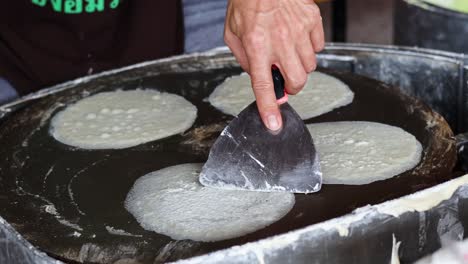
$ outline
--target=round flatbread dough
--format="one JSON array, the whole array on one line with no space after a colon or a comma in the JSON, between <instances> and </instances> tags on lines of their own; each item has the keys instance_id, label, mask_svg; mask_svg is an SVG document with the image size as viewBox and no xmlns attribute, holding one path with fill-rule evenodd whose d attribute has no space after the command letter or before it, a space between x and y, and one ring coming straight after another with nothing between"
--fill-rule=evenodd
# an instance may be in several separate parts
<instances>
[{"instance_id":1,"label":"round flatbread dough","mask_svg":"<svg viewBox=\"0 0 468 264\"><path fill-rule=\"evenodd\" d=\"M302 118L304 120L329 112L336 108L350 104L353 100L355 94L350 90L348 86L336 78L319 72L314 72L309 74L307 82L302 91L297 95L289 95L289 102ZM246 107L256 99L252 91L250 78L248 74L244 73L240 75L228 78L220 85L217 87L209 97L209 101L214 107L227 114L236 116Z\"/></svg>"},{"instance_id":2,"label":"round flatbread dough","mask_svg":"<svg viewBox=\"0 0 468 264\"><path fill-rule=\"evenodd\" d=\"M224 190L202 186L197 180L203 164L183 164L166 168L146 175L137 180L127 197L125 204L126 209L133 215L144 229L166 235L177 240L189 239L197 241L216 241L229 239L241 236L263 228L282 218L291 210L295 202L294 194L283 192L259 192Z\"/></svg>"},{"instance_id":3,"label":"round flatbread dough","mask_svg":"<svg viewBox=\"0 0 468 264\"><path fill-rule=\"evenodd\" d=\"M132 90L130 91L123 91L103 92L83 99L55 115L51 123L51 133L55 139L65 144L85 149L117 149L130 147L151 141L163 138L183 132L192 126L197 116L197 108L183 97L173 94L160 92L153 90Z\"/></svg>"},{"instance_id":4,"label":"round flatbread dough","mask_svg":"<svg viewBox=\"0 0 468 264\"><path fill-rule=\"evenodd\" d=\"M343 184L354 185L367 184L375 181L384 180L393 177L413 168L420 162L422 150L420 142L412 135L400 128L379 123L369 122L346 122L340 122L320 123L307 125L315 144L320 160L324 184Z\"/></svg>"}]
</instances>

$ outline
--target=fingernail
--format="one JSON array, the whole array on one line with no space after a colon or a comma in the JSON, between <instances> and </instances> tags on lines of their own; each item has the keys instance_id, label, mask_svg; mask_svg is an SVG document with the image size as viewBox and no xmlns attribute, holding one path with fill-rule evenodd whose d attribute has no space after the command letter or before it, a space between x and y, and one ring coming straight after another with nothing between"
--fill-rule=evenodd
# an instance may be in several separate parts
<instances>
[{"instance_id":1,"label":"fingernail","mask_svg":"<svg viewBox=\"0 0 468 264\"><path fill-rule=\"evenodd\" d=\"M279 130L280 129L280 125L276 116L274 115L269 115L267 118L267 125L270 130L275 131Z\"/></svg>"}]
</instances>

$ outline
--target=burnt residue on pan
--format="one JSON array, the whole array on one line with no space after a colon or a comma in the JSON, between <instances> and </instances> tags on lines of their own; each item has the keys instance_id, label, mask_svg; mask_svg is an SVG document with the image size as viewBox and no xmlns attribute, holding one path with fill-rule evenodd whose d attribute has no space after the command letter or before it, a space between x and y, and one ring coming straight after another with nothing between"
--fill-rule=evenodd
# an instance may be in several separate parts
<instances>
[{"instance_id":1,"label":"burnt residue on pan","mask_svg":"<svg viewBox=\"0 0 468 264\"><path fill-rule=\"evenodd\" d=\"M359 207L399 197L450 179L456 160L455 146L452 132L445 121L424 104L400 93L395 89L375 80L347 73L324 71L335 76L348 84L355 93L354 103L318 117L306 121L305 123L349 120L372 121L398 126L415 135L424 147L423 159L417 167L394 178L361 186L325 185L320 193L305 195L296 195L296 205L289 214L279 221L261 230L239 238L211 243L188 241L175 241L166 236L144 230L123 207L125 197L136 179L150 172L169 166L184 163L206 161L210 146L231 118L212 107L205 99L217 85L229 76L240 73L240 68L229 68L148 75L132 71L105 76L77 84L72 88L29 101L26 106L11 113L0 125L0 157L0 214L7 220L25 237L41 249L61 259L84 262L109 263L125 259L132 263L156 263L194 256L282 233L346 214ZM50 119L58 111L84 97L103 91L138 88L143 89L154 89L175 93L183 96L197 106L199 115L193 127L184 133L123 150L84 150L64 145L54 140L49 134Z\"/></svg>"}]
</instances>

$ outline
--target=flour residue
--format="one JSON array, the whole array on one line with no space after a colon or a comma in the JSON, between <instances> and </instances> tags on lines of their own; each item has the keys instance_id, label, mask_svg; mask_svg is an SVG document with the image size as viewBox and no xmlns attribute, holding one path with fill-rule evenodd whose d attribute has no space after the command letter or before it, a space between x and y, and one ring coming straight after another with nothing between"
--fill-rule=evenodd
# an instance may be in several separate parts
<instances>
[{"instance_id":1,"label":"flour residue","mask_svg":"<svg viewBox=\"0 0 468 264\"><path fill-rule=\"evenodd\" d=\"M401 244L401 241L397 241L395 235L396 234L392 234L392 250L390 264L400 264L399 256L398 254L399 248Z\"/></svg>"},{"instance_id":2,"label":"flour residue","mask_svg":"<svg viewBox=\"0 0 468 264\"><path fill-rule=\"evenodd\" d=\"M111 226L106 225L105 227L109 234L123 236L140 237L142 237L142 235L136 235L128 232L122 229L115 228Z\"/></svg>"},{"instance_id":3,"label":"flour residue","mask_svg":"<svg viewBox=\"0 0 468 264\"><path fill-rule=\"evenodd\" d=\"M460 186L468 184L468 177L467 175L457 178L442 184L436 186L423 192L420 192L406 196L383 204L383 205L377 208L380 213L391 215L397 217L404 213L408 212L419 211L417 212L425 211L437 205L443 201L449 199L453 194Z\"/></svg>"},{"instance_id":4,"label":"flour residue","mask_svg":"<svg viewBox=\"0 0 468 264\"><path fill-rule=\"evenodd\" d=\"M58 212L54 204L50 203L44 206L43 207L44 211L54 216L58 222L73 229L80 231L84 231L83 230L79 225L72 223L61 216Z\"/></svg>"}]
</instances>

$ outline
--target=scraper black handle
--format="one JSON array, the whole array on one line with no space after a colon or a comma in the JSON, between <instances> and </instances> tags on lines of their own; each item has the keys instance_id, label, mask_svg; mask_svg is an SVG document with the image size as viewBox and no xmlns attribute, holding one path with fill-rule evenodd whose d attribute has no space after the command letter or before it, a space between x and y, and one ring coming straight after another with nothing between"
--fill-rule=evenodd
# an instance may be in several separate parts
<instances>
[{"instance_id":1,"label":"scraper black handle","mask_svg":"<svg viewBox=\"0 0 468 264\"><path fill-rule=\"evenodd\" d=\"M281 99L286 95L284 85L285 82L283 77L279 69L275 66L273 66L272 69L272 73L274 88L275 93L276 97L277 100Z\"/></svg>"}]
</instances>

